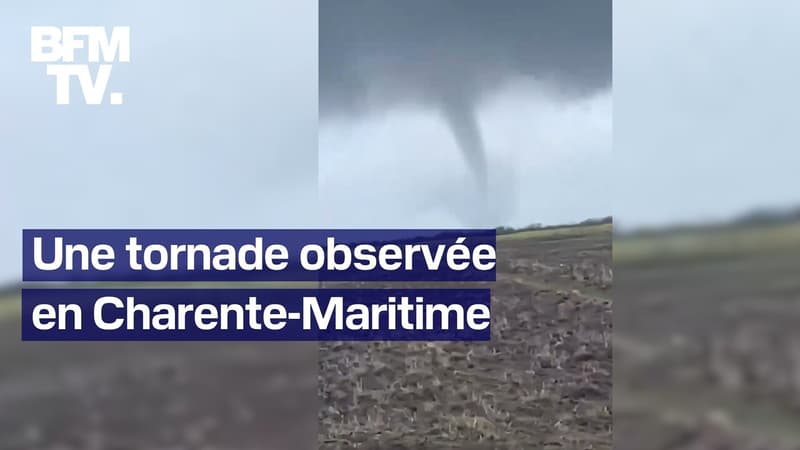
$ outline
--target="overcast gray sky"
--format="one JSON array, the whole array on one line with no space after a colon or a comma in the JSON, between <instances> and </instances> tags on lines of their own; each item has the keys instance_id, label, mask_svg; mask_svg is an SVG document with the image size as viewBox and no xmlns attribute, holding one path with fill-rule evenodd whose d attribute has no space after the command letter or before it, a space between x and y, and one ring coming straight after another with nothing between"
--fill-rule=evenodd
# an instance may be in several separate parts
<instances>
[{"instance_id":1,"label":"overcast gray sky","mask_svg":"<svg viewBox=\"0 0 800 450\"><path fill-rule=\"evenodd\" d=\"M616 225L634 226L727 219L755 207L785 207L800 204L798 173L800 158L796 122L799 99L800 64L793 55L800 54L800 3L789 0L769 0L758 3L740 0L638 2L634 0L617 0L614 6L614 167L613 211Z\"/></svg>"},{"instance_id":2,"label":"overcast gray sky","mask_svg":"<svg viewBox=\"0 0 800 450\"><path fill-rule=\"evenodd\" d=\"M453 29L416 62L411 44L376 57L382 47L366 44L368 57L357 58L349 77L319 75L318 29L316 1L247 1L215 6L191 1L119 3L79 0L68 3L3 2L0 8L0 189L0 281L18 278L22 227L256 227L293 226L459 226L475 219L473 176L438 103L424 101L425 86L468 87L481 94L470 98L484 141L494 216L505 224L557 223L612 213L628 226L729 216L762 204L788 205L799 201L796 174L800 164L792 122L799 95L794 87L800 67L788 55L798 54L800 6L787 0L760 2L728 1L614 2L614 92L603 87L604 60L594 58L598 42L582 51L570 36L593 35L589 13L554 12L554 17L590 24L578 30L554 19L528 29L530 40L516 43L527 17L519 9L497 49L487 37L503 23L503 11L484 15L486 25ZM115 66L110 85L126 94L123 107L55 106L53 82L42 65L29 63L30 25L131 25L132 32L131 64ZM443 85L439 70L413 72L425 77L410 78L399 68L412 67L448 54L447 69L471 62L491 68L478 77L475 70L461 71ZM331 80L342 89L322 91L322 119L318 121L318 80ZM448 52L448 45L487 41L471 55L466 49ZM364 31L348 30L336 45L344 45ZM396 25L379 33L384 40L404 31ZM541 71L541 51L547 53L548 70ZM559 54L555 36L560 38L567 50ZM480 3L500 9L504 1ZM422 20L411 12L406 21Z\"/></svg>"},{"instance_id":3,"label":"overcast gray sky","mask_svg":"<svg viewBox=\"0 0 800 450\"><path fill-rule=\"evenodd\" d=\"M0 281L19 278L22 227L249 227L306 226L317 222L317 2L255 1L231 2L162 1L114 2L78 0L69 2L3 2L0 6L0 155L0 191L2 206L0 217ZM55 105L55 84L43 65L29 62L31 25L129 25L131 29L131 63L114 65L108 89L125 93L123 106Z\"/></svg>"}]
</instances>

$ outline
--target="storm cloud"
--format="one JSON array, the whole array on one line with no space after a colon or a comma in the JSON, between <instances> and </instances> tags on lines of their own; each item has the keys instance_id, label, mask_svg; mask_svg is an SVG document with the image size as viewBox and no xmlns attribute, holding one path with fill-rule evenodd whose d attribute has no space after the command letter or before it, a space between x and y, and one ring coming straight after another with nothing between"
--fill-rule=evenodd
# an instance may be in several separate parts
<instances>
[{"instance_id":1,"label":"storm cloud","mask_svg":"<svg viewBox=\"0 0 800 450\"><path fill-rule=\"evenodd\" d=\"M476 114L482 101L509 84L522 80L534 81L541 88L566 100L588 96L611 87L612 19L611 1L551 1L505 0L494 2L479 0L340 0L319 2L319 112L322 121L340 118L355 118L403 107L420 107L438 111L450 129L476 179L478 187L485 191L488 171L483 139Z\"/></svg>"}]
</instances>

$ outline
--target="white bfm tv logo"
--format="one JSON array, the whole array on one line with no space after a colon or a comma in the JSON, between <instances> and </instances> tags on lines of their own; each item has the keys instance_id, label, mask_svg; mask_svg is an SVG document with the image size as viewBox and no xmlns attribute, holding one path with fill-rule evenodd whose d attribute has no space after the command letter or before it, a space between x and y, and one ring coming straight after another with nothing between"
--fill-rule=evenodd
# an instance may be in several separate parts
<instances>
[{"instance_id":1,"label":"white bfm tv logo","mask_svg":"<svg viewBox=\"0 0 800 450\"><path fill-rule=\"evenodd\" d=\"M106 33L105 28L101 26L67 26L63 27L35 26L31 28L31 62L48 63L46 67L47 75L55 76L56 84L56 103L60 105L70 104L70 81L72 76L77 76L86 104L97 105L102 103L111 73L113 62L130 62L130 28L126 26L113 27L110 38ZM89 64L75 64L76 49L85 49L86 53L84 60L93 63L104 62L98 65L96 77L93 81ZM108 101L113 105L123 104L123 94L119 92L111 92Z\"/></svg>"}]
</instances>

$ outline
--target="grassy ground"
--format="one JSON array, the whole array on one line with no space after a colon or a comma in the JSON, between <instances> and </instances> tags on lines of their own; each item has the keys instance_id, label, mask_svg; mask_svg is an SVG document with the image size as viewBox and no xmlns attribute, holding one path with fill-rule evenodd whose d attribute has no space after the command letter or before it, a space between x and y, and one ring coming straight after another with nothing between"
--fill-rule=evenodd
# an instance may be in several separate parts
<instances>
[{"instance_id":1,"label":"grassy ground","mask_svg":"<svg viewBox=\"0 0 800 450\"><path fill-rule=\"evenodd\" d=\"M613 238L613 256L615 264L644 264L653 261L659 264L697 260L722 259L760 254L773 254L800 251L800 222L794 222L767 226L729 227L711 228L699 230L674 232L668 231L640 236L622 236ZM521 240L553 240L569 238L584 238L612 233L612 224L594 225L530 230L497 236L498 242Z\"/></svg>"},{"instance_id":2,"label":"grassy ground","mask_svg":"<svg viewBox=\"0 0 800 450\"><path fill-rule=\"evenodd\" d=\"M655 235L615 238L614 243L614 264L647 264L652 262L662 265L670 262L679 263L717 259L728 259L763 254L774 254L800 251L800 223L789 223L770 226L709 229L690 231L660 233Z\"/></svg>"},{"instance_id":3,"label":"grassy ground","mask_svg":"<svg viewBox=\"0 0 800 450\"><path fill-rule=\"evenodd\" d=\"M11 295L4 297L0 297L0 323L7 320L19 319L20 309L20 300L19 296L15 295Z\"/></svg>"},{"instance_id":4,"label":"grassy ground","mask_svg":"<svg viewBox=\"0 0 800 450\"><path fill-rule=\"evenodd\" d=\"M612 232L612 224L597 224L599 225L576 226L553 228L548 228L537 230L529 230L500 235L497 238L498 242L520 240L543 240L569 238L593 236L608 234Z\"/></svg>"}]
</instances>

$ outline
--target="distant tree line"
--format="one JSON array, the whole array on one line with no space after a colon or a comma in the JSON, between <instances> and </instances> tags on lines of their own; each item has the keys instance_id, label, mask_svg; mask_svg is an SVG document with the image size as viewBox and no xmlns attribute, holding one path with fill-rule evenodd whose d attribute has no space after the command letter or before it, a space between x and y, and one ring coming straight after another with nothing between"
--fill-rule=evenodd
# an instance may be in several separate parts
<instances>
[{"instance_id":1,"label":"distant tree line","mask_svg":"<svg viewBox=\"0 0 800 450\"><path fill-rule=\"evenodd\" d=\"M764 225L788 223L800 220L800 207L794 209L784 210L766 209L756 210L741 216L736 221L735 219L734 224L741 225Z\"/></svg>"},{"instance_id":2,"label":"distant tree line","mask_svg":"<svg viewBox=\"0 0 800 450\"><path fill-rule=\"evenodd\" d=\"M612 215L599 218L591 218L577 223L545 226L540 223L533 223L527 226L518 228L507 226L500 226L496 228L497 235L508 234L518 232L534 230L542 230L558 228L564 228L586 226L604 224L609 224L613 222Z\"/></svg>"},{"instance_id":3,"label":"distant tree line","mask_svg":"<svg viewBox=\"0 0 800 450\"><path fill-rule=\"evenodd\" d=\"M664 227L644 228L617 234L631 237L636 236L653 236L665 233L690 232L696 231L758 227L773 226L800 222L800 207L795 208L781 209L756 209L725 222L711 222L695 224L674 224Z\"/></svg>"}]
</instances>

